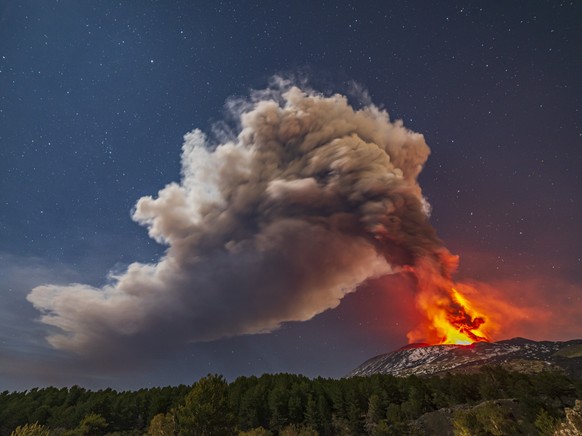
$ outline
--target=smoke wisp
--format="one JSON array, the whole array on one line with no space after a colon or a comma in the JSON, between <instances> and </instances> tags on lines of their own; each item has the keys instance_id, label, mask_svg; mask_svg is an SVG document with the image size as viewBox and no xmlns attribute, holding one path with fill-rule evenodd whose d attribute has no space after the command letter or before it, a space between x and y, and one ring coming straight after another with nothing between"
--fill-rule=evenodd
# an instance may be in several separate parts
<instances>
[{"instance_id":1,"label":"smoke wisp","mask_svg":"<svg viewBox=\"0 0 582 436\"><path fill-rule=\"evenodd\" d=\"M199 129L185 135L182 150L182 173L180 183L170 183L155 196L142 197L136 204L132 219L148 228L149 235L168 249L156 264L133 263L110 284L99 288L77 283L66 286L46 285L34 288L27 298L42 313L41 322L53 327L47 341L54 347L92 358L136 355L179 346L187 342L212 340L235 335L269 332L288 321L303 321L338 305L343 297L368 279L422 264L448 278L456 266L428 222L428 207L416 179L430 153L423 136L406 129L400 121L391 121L386 112L370 104L356 111L342 95L325 96L281 82L264 92L256 92L243 104L230 105L241 127L236 137L211 145Z\"/></svg>"}]
</instances>

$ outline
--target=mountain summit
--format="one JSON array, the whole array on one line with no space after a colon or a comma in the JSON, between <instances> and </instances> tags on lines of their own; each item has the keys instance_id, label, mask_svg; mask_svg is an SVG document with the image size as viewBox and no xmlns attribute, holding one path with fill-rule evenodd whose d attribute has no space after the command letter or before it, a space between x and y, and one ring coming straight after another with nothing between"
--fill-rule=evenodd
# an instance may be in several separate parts
<instances>
[{"instance_id":1,"label":"mountain summit","mask_svg":"<svg viewBox=\"0 0 582 436\"><path fill-rule=\"evenodd\" d=\"M448 372L471 372L485 365L500 365L508 369L523 372L539 372L543 370L553 370L565 372L578 377L582 377L582 339L563 342L545 341L537 341L521 338L515 338L496 342L480 342L469 345L439 345L411 344L392 352L371 358L349 373L348 376L366 376L374 374L388 374L397 376L422 375L436 375Z\"/></svg>"}]
</instances>

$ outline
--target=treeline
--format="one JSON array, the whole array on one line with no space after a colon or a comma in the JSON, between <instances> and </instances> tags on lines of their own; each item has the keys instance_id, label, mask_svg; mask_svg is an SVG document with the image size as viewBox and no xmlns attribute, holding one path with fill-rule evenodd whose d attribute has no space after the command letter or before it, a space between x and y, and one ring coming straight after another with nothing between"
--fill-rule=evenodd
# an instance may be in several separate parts
<instances>
[{"instance_id":1,"label":"treeline","mask_svg":"<svg viewBox=\"0 0 582 436\"><path fill-rule=\"evenodd\" d=\"M531 375L509 372L497 367L487 367L474 374L459 374L425 378L414 377L400 378L384 375L338 379L311 379L298 375L285 374L241 377L229 384L221 376L209 375L193 385L118 392L112 389L89 391L79 387L34 389L24 392L3 392L0 396L0 435L141 435L145 433L159 435L222 435L235 434L258 435L365 435L407 434L414 431L414 421L429 412L452 407L457 433L476 434L480 431L487 433L487 425L508 426L509 431L545 434L551 434L557 423L564 418L564 408L572 406L576 398L582 398L582 383L555 372L545 372ZM515 400L511 410L492 402L473 409L457 405L472 405L503 398ZM493 415L500 422L490 424Z\"/></svg>"}]
</instances>

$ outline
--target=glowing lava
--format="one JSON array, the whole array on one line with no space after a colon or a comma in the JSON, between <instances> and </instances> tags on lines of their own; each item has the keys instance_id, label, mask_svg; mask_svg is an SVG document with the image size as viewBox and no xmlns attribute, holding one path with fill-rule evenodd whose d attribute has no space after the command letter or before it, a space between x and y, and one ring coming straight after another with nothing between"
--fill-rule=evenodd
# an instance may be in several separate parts
<instances>
[{"instance_id":1,"label":"glowing lava","mask_svg":"<svg viewBox=\"0 0 582 436\"><path fill-rule=\"evenodd\" d=\"M495 331L496 325L470 297L474 296L477 301L479 294L470 286L454 283L451 277L454 270L456 257L445 253L441 265L451 265L446 268L440 268L433 263L418 263L414 269L418 282L418 288L415 300L418 308L424 316L424 321L407 335L410 343L423 342L434 345L441 344L460 344L467 345L477 342L491 342L490 332Z\"/></svg>"},{"instance_id":2,"label":"glowing lava","mask_svg":"<svg viewBox=\"0 0 582 436\"><path fill-rule=\"evenodd\" d=\"M451 288L451 298L452 302L451 307L447 310L437 310L433 320L436 330L443 333L440 344L470 344L476 342L489 342L490 340L485 331L483 326L487 320L486 316L479 313L474 309L469 301L455 288Z\"/></svg>"},{"instance_id":3,"label":"glowing lava","mask_svg":"<svg viewBox=\"0 0 582 436\"><path fill-rule=\"evenodd\" d=\"M416 329L408 333L409 342L416 342L420 340L426 341L431 344L460 344L467 345L477 342L487 342L491 340L485 328L485 324L489 322L488 317L477 310L464 294L455 288L450 286L449 291L443 288L429 292L421 292L417 298L417 304L426 316L426 321Z\"/></svg>"}]
</instances>

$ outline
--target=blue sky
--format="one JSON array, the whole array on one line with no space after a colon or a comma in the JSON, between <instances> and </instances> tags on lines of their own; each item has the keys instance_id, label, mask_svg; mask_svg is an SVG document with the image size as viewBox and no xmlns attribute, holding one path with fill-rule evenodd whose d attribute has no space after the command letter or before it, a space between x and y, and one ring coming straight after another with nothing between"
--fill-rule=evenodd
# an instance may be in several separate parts
<instances>
[{"instance_id":1,"label":"blue sky","mask_svg":"<svg viewBox=\"0 0 582 436\"><path fill-rule=\"evenodd\" d=\"M432 153L418 180L433 209L431 221L448 248L461 256L460 278L504 284L511 304L537 307L553 314L544 329L530 330L534 338L569 339L582 334L582 324L563 308L580 307L582 272L581 198L582 130L581 98L582 56L581 5L576 2L520 1L509 4L485 2L235 2L146 1L142 2L26 0L0 3L0 344L0 389L18 389L54 383L131 388L147 385L188 383L211 371L231 377L264 372L297 372L312 376L341 376L369 357L404 345L416 318L412 291L399 283L369 284L344 299L338 308L322 313L310 321L286 323L278 332L187 344L133 367L94 365L48 345L45 338L55 329L38 321L40 315L25 298L36 285L81 283L99 287L133 262L154 263L166 252L130 217L137 200L180 180L180 155L184 134L196 128L211 134L214 124L230 119L224 105L230 98L248 96L252 89L265 89L273 75L306 78L311 87L327 95L334 92L348 94L357 107L364 88L373 103L387 110L392 119L402 119L405 126L424 135ZM511 330L527 337L528 328Z\"/></svg>"}]
</instances>

